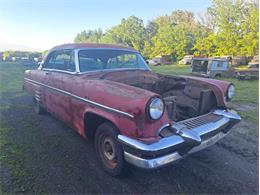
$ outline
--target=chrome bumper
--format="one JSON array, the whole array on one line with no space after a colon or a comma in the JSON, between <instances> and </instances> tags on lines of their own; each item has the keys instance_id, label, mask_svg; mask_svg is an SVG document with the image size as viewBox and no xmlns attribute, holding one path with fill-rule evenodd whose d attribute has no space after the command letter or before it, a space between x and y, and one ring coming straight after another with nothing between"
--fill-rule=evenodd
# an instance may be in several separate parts
<instances>
[{"instance_id":1,"label":"chrome bumper","mask_svg":"<svg viewBox=\"0 0 260 195\"><path fill-rule=\"evenodd\" d=\"M158 141L151 144L146 144L138 140L133 139L123 135L118 135L119 142L123 145L124 151L124 157L126 161L138 167L149 169L154 169L173 162L182 158L192 153L196 152L212 145L225 136L232 127L241 120L240 116L233 111L219 110L215 110L209 114L217 117L217 120L209 121L202 123L199 119L206 115L201 116L183 121L175 123L173 125L166 127L171 129L174 132L173 135L159 139ZM192 126L193 123L197 125Z\"/></svg>"}]
</instances>

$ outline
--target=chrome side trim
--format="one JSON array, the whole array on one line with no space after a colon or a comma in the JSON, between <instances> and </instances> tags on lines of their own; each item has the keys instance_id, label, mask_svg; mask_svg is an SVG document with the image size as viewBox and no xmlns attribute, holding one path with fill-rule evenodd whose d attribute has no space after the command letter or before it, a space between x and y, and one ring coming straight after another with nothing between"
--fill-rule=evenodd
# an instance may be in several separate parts
<instances>
[{"instance_id":1,"label":"chrome side trim","mask_svg":"<svg viewBox=\"0 0 260 195\"><path fill-rule=\"evenodd\" d=\"M152 169L157 168L175 161L182 158L182 156L177 152L160 157L152 159L144 159L133 155L127 152L124 152L124 157L127 162L138 167L146 169Z\"/></svg>"},{"instance_id":2,"label":"chrome side trim","mask_svg":"<svg viewBox=\"0 0 260 195\"><path fill-rule=\"evenodd\" d=\"M51 89L55 91L57 91L65 95L67 95L79 100L83 101L87 103L104 109L121 115L131 118L134 118L134 116L128 113L115 109L93 101L83 98L69 92L53 87L42 83L37 81L26 78L24 78L25 81L32 84L37 84L41 86L43 86L49 89Z\"/></svg>"}]
</instances>

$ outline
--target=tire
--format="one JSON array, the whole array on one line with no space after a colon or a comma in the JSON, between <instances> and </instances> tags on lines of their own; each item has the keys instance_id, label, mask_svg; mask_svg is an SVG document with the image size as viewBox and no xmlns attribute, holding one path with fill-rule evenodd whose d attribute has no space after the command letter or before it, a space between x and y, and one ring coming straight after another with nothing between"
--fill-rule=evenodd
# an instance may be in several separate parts
<instances>
[{"instance_id":1,"label":"tire","mask_svg":"<svg viewBox=\"0 0 260 195\"><path fill-rule=\"evenodd\" d=\"M45 111L41 105L40 106L40 102L35 99L33 100L34 102L34 107L33 105L35 113L38 114L44 114L45 112Z\"/></svg>"},{"instance_id":2,"label":"tire","mask_svg":"<svg viewBox=\"0 0 260 195\"><path fill-rule=\"evenodd\" d=\"M124 160L123 154L123 150L122 146L118 143L117 138L117 129L110 123L106 122L106 123L101 124L98 128L95 134L95 149L97 157L102 167L109 175L114 176L118 176L123 175L124 172L125 174L125 168L126 164Z\"/></svg>"}]
</instances>

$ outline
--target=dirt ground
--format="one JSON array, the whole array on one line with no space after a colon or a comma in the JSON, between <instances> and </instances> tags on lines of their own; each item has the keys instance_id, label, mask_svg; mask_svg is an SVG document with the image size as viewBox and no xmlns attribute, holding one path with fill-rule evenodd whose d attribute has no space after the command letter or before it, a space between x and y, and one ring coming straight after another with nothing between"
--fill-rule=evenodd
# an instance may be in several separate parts
<instances>
[{"instance_id":1,"label":"dirt ground","mask_svg":"<svg viewBox=\"0 0 260 195\"><path fill-rule=\"evenodd\" d=\"M16 96L6 93L1 95L0 104L5 106L1 113L1 120L5 122L4 126L8 127L8 143L16 143L18 147L14 149L11 145L3 148L5 153L13 156L14 161L3 160L1 166L1 176L3 184L2 189L8 193L28 193L39 192L55 194L75 194L90 193L113 194L111 193L124 194L128 193L135 194L180 193L184 194L197 193L216 193L220 194L233 193L258 194L258 132L258 125L250 122L244 121L234 127L229 135L215 145L205 150L192 155L170 166L154 171L146 171L130 166L128 174L121 178L114 178L107 175L102 171L96 159L93 147L93 143L82 138L71 129L49 114L43 115L36 115L33 111L31 97L23 93Z\"/></svg>"}]
</instances>

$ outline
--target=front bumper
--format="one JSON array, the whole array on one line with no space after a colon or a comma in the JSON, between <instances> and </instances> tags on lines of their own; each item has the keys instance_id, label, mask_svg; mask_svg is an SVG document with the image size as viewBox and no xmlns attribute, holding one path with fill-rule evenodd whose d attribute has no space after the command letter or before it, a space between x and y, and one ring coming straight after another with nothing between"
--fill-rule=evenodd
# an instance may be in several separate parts
<instances>
[{"instance_id":1,"label":"front bumper","mask_svg":"<svg viewBox=\"0 0 260 195\"><path fill-rule=\"evenodd\" d=\"M233 126L241 120L240 116L233 111L221 110L215 110L210 113L197 117L175 123L173 125L169 125L162 129L159 134L162 138L155 142L150 144L147 144L138 140L122 135L118 135L119 142L123 145L124 151L124 157L127 162L136 166L147 169L152 169L160 167L168 164L178 160L192 153L196 152L212 145L225 136ZM162 131L167 131L167 134L163 134Z\"/></svg>"}]
</instances>

